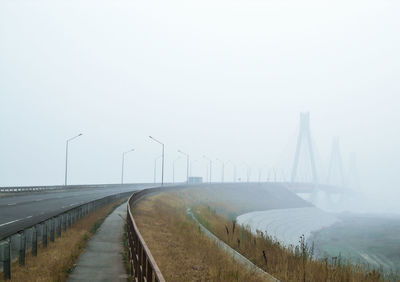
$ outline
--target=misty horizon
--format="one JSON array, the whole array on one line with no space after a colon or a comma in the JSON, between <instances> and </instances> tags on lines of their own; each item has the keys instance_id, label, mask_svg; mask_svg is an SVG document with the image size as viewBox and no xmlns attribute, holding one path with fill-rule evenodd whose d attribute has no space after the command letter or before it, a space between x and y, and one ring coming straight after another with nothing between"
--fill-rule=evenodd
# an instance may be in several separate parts
<instances>
[{"instance_id":1,"label":"misty horizon","mask_svg":"<svg viewBox=\"0 0 400 282\"><path fill-rule=\"evenodd\" d=\"M41 1L33 3L5 0L0 6L0 186L62 185L64 180L65 158L65 140L80 133L84 135L70 143L69 162L69 184L120 183L122 152L135 148L125 159L125 182L153 182L153 161L162 153L160 146L149 139L150 134L165 143L165 182L172 182L172 161L181 156L176 163L176 181L186 181L186 161L178 150L188 153L194 161L191 175L206 178L207 162L202 155L213 159L213 182L221 179L221 164L216 158L237 164L237 177L246 180L246 165L251 167L251 181L257 181L260 168L264 181L274 168L280 179L290 180L299 126L299 113L310 112L310 127L321 183L325 180L331 152L332 138L339 136L341 154L345 172L349 170L350 154L356 153L359 184L359 192L376 201L371 211L400 212L395 201L400 195L398 175L400 155L399 112L400 39L398 35L400 3L392 1L338 1L334 3L316 1L296 2L227 1L192 3L177 1L118 2L96 1L77 2ZM233 176L233 166L226 164L224 180L229 182ZM159 163L157 175L162 174Z\"/></svg>"}]
</instances>

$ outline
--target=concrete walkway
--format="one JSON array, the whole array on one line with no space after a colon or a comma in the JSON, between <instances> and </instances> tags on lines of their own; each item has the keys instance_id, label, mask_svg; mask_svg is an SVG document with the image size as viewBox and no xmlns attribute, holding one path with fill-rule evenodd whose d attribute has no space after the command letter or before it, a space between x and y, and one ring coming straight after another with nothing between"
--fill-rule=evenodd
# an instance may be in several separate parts
<instances>
[{"instance_id":1,"label":"concrete walkway","mask_svg":"<svg viewBox=\"0 0 400 282\"><path fill-rule=\"evenodd\" d=\"M127 281L128 276L126 272L123 260L123 245L122 241L123 231L126 215L126 202L116 209L105 220L94 236L90 240L84 252L79 259L77 265L69 276L68 281Z\"/></svg>"}]
</instances>

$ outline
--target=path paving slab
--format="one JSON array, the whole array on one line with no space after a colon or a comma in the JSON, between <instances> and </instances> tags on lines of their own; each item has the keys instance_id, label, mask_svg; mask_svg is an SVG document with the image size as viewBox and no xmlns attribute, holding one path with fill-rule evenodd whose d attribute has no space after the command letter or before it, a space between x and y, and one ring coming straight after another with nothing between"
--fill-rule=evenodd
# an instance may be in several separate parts
<instances>
[{"instance_id":1,"label":"path paving slab","mask_svg":"<svg viewBox=\"0 0 400 282\"><path fill-rule=\"evenodd\" d=\"M79 258L77 265L67 280L72 282L77 281L127 281L128 275L127 275L123 260L123 244L122 240L123 234L123 228L125 223L126 213L126 202L113 211L106 219L88 243L84 252Z\"/></svg>"}]
</instances>

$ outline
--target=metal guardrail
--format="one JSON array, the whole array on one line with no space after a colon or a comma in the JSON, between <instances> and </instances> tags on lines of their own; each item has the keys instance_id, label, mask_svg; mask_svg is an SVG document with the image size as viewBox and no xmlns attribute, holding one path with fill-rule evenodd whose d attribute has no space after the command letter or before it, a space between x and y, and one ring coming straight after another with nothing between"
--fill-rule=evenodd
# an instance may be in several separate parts
<instances>
[{"instance_id":1,"label":"metal guardrail","mask_svg":"<svg viewBox=\"0 0 400 282\"><path fill-rule=\"evenodd\" d=\"M129 253L129 257L131 268L131 275L135 281L142 282L144 281L149 282L165 282L165 280L147 245L139 231L132 214L131 210L136 203L145 196L156 193L169 191L172 190L183 189L184 187L166 187L162 188L153 188L145 189L135 193L129 198L127 208L127 233Z\"/></svg>"},{"instance_id":2,"label":"metal guardrail","mask_svg":"<svg viewBox=\"0 0 400 282\"><path fill-rule=\"evenodd\" d=\"M132 195L132 191L111 195L92 201L80 205L62 212L11 235L0 242L0 269L3 269L4 280L11 279L11 263L18 258L20 265L25 265L25 259L26 253L30 248L33 256L38 256L38 245L41 241L42 247L47 248L49 238L52 243L57 238L61 237L62 232L64 232L81 218L90 213L112 202L114 202L122 198Z\"/></svg>"},{"instance_id":3,"label":"metal guardrail","mask_svg":"<svg viewBox=\"0 0 400 282\"><path fill-rule=\"evenodd\" d=\"M120 187L129 186L133 184L96 184L94 185L66 185L68 186L63 185L43 186L32 186L4 187L0 187L0 193L12 193L31 192L35 192L46 191L70 189L85 188L94 188L92 189L101 188L105 188ZM139 183L135 183L135 185L142 185Z\"/></svg>"},{"instance_id":4,"label":"metal guardrail","mask_svg":"<svg viewBox=\"0 0 400 282\"><path fill-rule=\"evenodd\" d=\"M166 282L150 251L140 233L132 215L131 209L135 203L146 195L159 192L169 188L151 188L142 190L133 194L129 199L127 207L127 233L129 253L129 258L131 266L131 276L135 278L135 280L140 282L144 281L151 282L155 281L158 282Z\"/></svg>"}]
</instances>

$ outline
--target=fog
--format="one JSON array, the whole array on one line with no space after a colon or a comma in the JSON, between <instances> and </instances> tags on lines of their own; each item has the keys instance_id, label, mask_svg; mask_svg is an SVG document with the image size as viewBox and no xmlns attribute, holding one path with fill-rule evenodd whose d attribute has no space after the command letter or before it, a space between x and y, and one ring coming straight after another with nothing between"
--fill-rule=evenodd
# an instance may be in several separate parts
<instances>
[{"instance_id":1,"label":"fog","mask_svg":"<svg viewBox=\"0 0 400 282\"><path fill-rule=\"evenodd\" d=\"M84 134L69 144L69 184L106 183L119 183L121 175L121 153L132 148L136 150L125 157L125 182L152 182L154 159L161 154L161 146L148 138L150 134L166 144L165 181L172 182L172 162L180 155L177 150L187 152L193 161L192 175L206 177L207 163L203 155L213 159L213 181L220 181L221 165L216 158L237 164L237 178L246 179L246 168L251 167L251 181L258 181L260 171L264 182L274 169L281 180L289 180L299 127L299 112L310 112L310 126L321 181L325 180L333 136L339 136L341 153L345 172L350 171L349 156L354 152L357 157L357 193L368 199L360 203L365 211L400 212L397 200L400 195L399 174L400 166L400 97L400 35L400 3L396 1L255 1L251 0L219 1L108 1L43 1L1 0L0 8L0 186L64 184L65 140L80 133ZM183 156L176 164L176 181L185 181L186 163ZM233 167L226 163L225 180L232 181ZM157 176L161 175L159 162Z\"/></svg>"}]
</instances>

